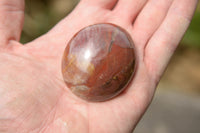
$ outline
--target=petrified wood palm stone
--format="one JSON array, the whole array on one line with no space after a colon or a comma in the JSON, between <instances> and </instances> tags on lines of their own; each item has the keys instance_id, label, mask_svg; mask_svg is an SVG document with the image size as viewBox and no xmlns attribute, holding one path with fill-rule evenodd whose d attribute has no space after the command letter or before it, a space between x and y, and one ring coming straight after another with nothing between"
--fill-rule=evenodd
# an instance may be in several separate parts
<instances>
[{"instance_id":1,"label":"petrified wood palm stone","mask_svg":"<svg viewBox=\"0 0 200 133\"><path fill-rule=\"evenodd\" d=\"M79 31L71 40L68 44L65 50L62 61L62 72L65 82L68 87L74 94L83 99L90 101L104 101L109 99L117 95L125 89L131 78L134 72L135 66L135 54L133 41L127 32L121 28L115 25L111 24L96 24L87 27Z\"/></svg>"}]
</instances>

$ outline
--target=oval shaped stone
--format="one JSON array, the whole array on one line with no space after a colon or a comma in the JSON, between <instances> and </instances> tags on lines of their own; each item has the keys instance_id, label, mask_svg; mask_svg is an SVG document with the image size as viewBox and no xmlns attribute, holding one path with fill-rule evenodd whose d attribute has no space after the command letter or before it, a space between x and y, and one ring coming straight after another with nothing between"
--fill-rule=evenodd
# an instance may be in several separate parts
<instances>
[{"instance_id":1,"label":"oval shaped stone","mask_svg":"<svg viewBox=\"0 0 200 133\"><path fill-rule=\"evenodd\" d=\"M128 33L123 29L118 26L111 24L96 24L87 27L81 30L76 34L74 36L68 44L65 50L62 61L62 72L64 80L69 89L76 95L81 98L90 101L104 101L109 99L117 95L125 89L129 82L135 70L135 66L136 58L134 49L134 45L132 40Z\"/></svg>"}]
</instances>

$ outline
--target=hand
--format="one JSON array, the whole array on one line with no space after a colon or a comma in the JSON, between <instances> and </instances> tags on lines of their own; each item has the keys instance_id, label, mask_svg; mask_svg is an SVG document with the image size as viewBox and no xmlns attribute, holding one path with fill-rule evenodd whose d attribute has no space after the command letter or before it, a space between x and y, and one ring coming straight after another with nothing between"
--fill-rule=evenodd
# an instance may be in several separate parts
<instances>
[{"instance_id":1,"label":"hand","mask_svg":"<svg viewBox=\"0 0 200 133\"><path fill-rule=\"evenodd\" d=\"M133 131L136 125L152 100L156 87L166 67L169 60L187 28L189 24L198 1L198 0L120 0L88 0L82 0L72 13L58 24L49 32L35 40L25 45L19 44L20 33L22 29L24 2L23 0L1 0L0 3L0 67L0 133L25 133L32 132L61 133L129 133ZM108 101L102 102L92 103L84 101L78 98L71 93L64 83L61 73L61 62L62 54L67 43L75 33L84 27L96 23L114 23L126 29L132 37L136 46L136 53L139 57L138 68L134 78L130 86L120 95Z\"/></svg>"}]
</instances>

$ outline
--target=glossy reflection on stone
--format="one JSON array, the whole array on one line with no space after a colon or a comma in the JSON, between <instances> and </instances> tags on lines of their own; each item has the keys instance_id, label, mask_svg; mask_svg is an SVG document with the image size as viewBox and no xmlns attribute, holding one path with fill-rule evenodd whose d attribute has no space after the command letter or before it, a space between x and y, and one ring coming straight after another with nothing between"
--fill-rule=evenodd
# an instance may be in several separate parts
<instances>
[{"instance_id":1,"label":"glossy reflection on stone","mask_svg":"<svg viewBox=\"0 0 200 133\"><path fill-rule=\"evenodd\" d=\"M68 87L74 94L83 99L90 101L104 101L109 99L115 96L121 92L125 88L129 82L133 74L135 67L135 54L133 44L133 42L127 32L121 28L115 25L111 24L96 24L87 27L78 32L71 40L68 44L66 48L63 56L62 65L62 72L64 80Z\"/></svg>"}]
</instances>

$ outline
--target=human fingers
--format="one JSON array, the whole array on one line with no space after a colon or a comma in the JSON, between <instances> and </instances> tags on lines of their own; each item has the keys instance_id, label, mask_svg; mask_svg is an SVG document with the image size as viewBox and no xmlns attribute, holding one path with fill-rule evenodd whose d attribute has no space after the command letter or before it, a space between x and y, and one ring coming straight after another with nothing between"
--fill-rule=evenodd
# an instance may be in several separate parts
<instances>
[{"instance_id":1,"label":"human fingers","mask_svg":"<svg viewBox=\"0 0 200 133\"><path fill-rule=\"evenodd\" d=\"M147 2L149 0L119 0L116 6L113 10L113 11L116 15L118 20L120 21L124 20L122 21L126 21L126 23L130 23L131 24L138 14L143 7Z\"/></svg>"},{"instance_id":2,"label":"human fingers","mask_svg":"<svg viewBox=\"0 0 200 133\"><path fill-rule=\"evenodd\" d=\"M8 45L11 40L18 41L19 41L21 32L23 26L24 12L24 4L25 4L24 0L0 0L0 38L1 44L0 42L0 47L3 46L3 47L7 45Z\"/></svg>"},{"instance_id":3,"label":"human fingers","mask_svg":"<svg viewBox=\"0 0 200 133\"><path fill-rule=\"evenodd\" d=\"M114 7L118 0L82 0L81 3L83 2L84 4L88 4L89 6L93 6L100 7L105 9L109 9L110 10Z\"/></svg>"},{"instance_id":4,"label":"human fingers","mask_svg":"<svg viewBox=\"0 0 200 133\"><path fill-rule=\"evenodd\" d=\"M165 19L161 25L149 41L146 47L145 52L145 62L152 76L152 79L159 80L162 74L166 67L169 60L177 46L184 34L186 30L189 25L196 7L198 0L175 0L170 8L168 13Z\"/></svg>"},{"instance_id":5,"label":"human fingers","mask_svg":"<svg viewBox=\"0 0 200 133\"><path fill-rule=\"evenodd\" d=\"M133 34L134 42L142 47L144 47L144 46L152 35L161 24L165 17L171 5L173 0L149 0L149 1L142 10L138 16L136 20L133 25Z\"/></svg>"}]
</instances>

